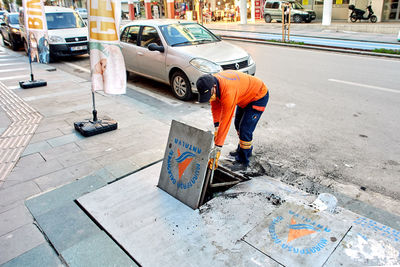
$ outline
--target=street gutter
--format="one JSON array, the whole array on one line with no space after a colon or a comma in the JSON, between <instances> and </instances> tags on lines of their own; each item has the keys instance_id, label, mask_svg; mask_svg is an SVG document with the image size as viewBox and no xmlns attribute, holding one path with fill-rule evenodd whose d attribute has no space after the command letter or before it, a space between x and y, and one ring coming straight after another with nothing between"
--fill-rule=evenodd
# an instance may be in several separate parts
<instances>
[{"instance_id":1,"label":"street gutter","mask_svg":"<svg viewBox=\"0 0 400 267\"><path fill-rule=\"evenodd\" d=\"M302 45L286 43L276 42L265 40L246 38L234 37L227 35L219 35L225 40L238 41L254 43L265 44L290 47L309 49L320 50L324 51L337 52L355 54L371 56L385 57L392 58L400 59L400 55L385 53L380 53L372 52L361 50L348 49L340 48L335 48L322 46L312 45Z\"/></svg>"}]
</instances>

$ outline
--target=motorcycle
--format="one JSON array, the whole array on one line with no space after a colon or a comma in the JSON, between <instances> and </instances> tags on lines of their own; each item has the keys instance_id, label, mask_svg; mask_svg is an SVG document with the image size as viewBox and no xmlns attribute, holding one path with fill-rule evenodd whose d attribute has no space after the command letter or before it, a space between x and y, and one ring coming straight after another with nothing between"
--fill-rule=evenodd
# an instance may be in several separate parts
<instances>
[{"instance_id":1,"label":"motorcycle","mask_svg":"<svg viewBox=\"0 0 400 267\"><path fill-rule=\"evenodd\" d=\"M355 6L353 5L349 5L348 9L352 10L350 17L351 22L355 22L358 20L369 20L373 23L375 23L377 21L377 17L375 16L371 6L370 4L367 8L368 12L368 16L366 18L364 15L366 11L359 9L355 8Z\"/></svg>"}]
</instances>

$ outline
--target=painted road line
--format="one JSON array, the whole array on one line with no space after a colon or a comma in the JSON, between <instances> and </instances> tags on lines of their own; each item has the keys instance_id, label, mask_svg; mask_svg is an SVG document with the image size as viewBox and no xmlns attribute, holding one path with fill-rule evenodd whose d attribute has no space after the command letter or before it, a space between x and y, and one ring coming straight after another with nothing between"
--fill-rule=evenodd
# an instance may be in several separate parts
<instances>
[{"instance_id":1,"label":"painted road line","mask_svg":"<svg viewBox=\"0 0 400 267\"><path fill-rule=\"evenodd\" d=\"M27 68L17 68L13 69L10 69L0 70L0 73L7 72L17 71L28 70Z\"/></svg>"},{"instance_id":2,"label":"painted road line","mask_svg":"<svg viewBox=\"0 0 400 267\"><path fill-rule=\"evenodd\" d=\"M26 64L26 62L17 62L13 63L8 63L0 64L0 67L12 65L22 64Z\"/></svg>"},{"instance_id":3,"label":"painted road line","mask_svg":"<svg viewBox=\"0 0 400 267\"><path fill-rule=\"evenodd\" d=\"M20 75L16 76L6 77L2 77L1 76L0 81L11 80L16 79L25 78L29 79L29 75Z\"/></svg>"},{"instance_id":4,"label":"painted road line","mask_svg":"<svg viewBox=\"0 0 400 267\"><path fill-rule=\"evenodd\" d=\"M72 67L78 69L87 73L88 73L92 72L88 69L72 63L66 62L62 62L62 63Z\"/></svg>"},{"instance_id":5,"label":"painted road line","mask_svg":"<svg viewBox=\"0 0 400 267\"><path fill-rule=\"evenodd\" d=\"M2 59L0 57L0 62L7 62L16 61L20 62L22 61L17 58Z\"/></svg>"},{"instance_id":6,"label":"painted road line","mask_svg":"<svg viewBox=\"0 0 400 267\"><path fill-rule=\"evenodd\" d=\"M398 90L387 88L376 86L369 85L358 83L347 81L340 80L334 79L328 79L328 81L329 81L346 84L349 85L357 86L362 87L378 90L387 92L396 93L400 93L400 90Z\"/></svg>"},{"instance_id":7,"label":"painted road line","mask_svg":"<svg viewBox=\"0 0 400 267\"><path fill-rule=\"evenodd\" d=\"M22 88L18 85L19 86L7 86L8 89L11 90L19 89Z\"/></svg>"}]
</instances>

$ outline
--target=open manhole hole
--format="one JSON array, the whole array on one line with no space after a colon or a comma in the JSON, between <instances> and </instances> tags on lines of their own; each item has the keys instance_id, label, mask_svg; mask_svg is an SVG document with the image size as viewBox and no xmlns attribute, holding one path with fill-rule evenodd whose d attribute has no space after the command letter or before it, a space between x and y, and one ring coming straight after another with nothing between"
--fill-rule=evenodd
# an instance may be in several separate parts
<instances>
[{"instance_id":1,"label":"open manhole hole","mask_svg":"<svg viewBox=\"0 0 400 267\"><path fill-rule=\"evenodd\" d=\"M206 181L206 186L203 192L202 200L200 204L202 205L209 201L220 194L224 192L235 185L241 182L249 180L249 179L241 175L231 171L228 169L220 165L217 169L214 170L213 177L210 170L208 170Z\"/></svg>"}]
</instances>

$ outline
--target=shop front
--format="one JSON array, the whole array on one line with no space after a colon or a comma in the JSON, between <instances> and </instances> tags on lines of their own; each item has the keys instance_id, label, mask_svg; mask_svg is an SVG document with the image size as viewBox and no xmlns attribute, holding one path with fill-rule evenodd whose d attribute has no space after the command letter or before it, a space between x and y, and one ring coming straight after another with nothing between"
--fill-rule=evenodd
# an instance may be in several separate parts
<instances>
[{"instance_id":1,"label":"shop front","mask_svg":"<svg viewBox=\"0 0 400 267\"><path fill-rule=\"evenodd\" d=\"M385 0L384 3L382 15L382 21L400 21L400 9L399 0Z\"/></svg>"}]
</instances>

